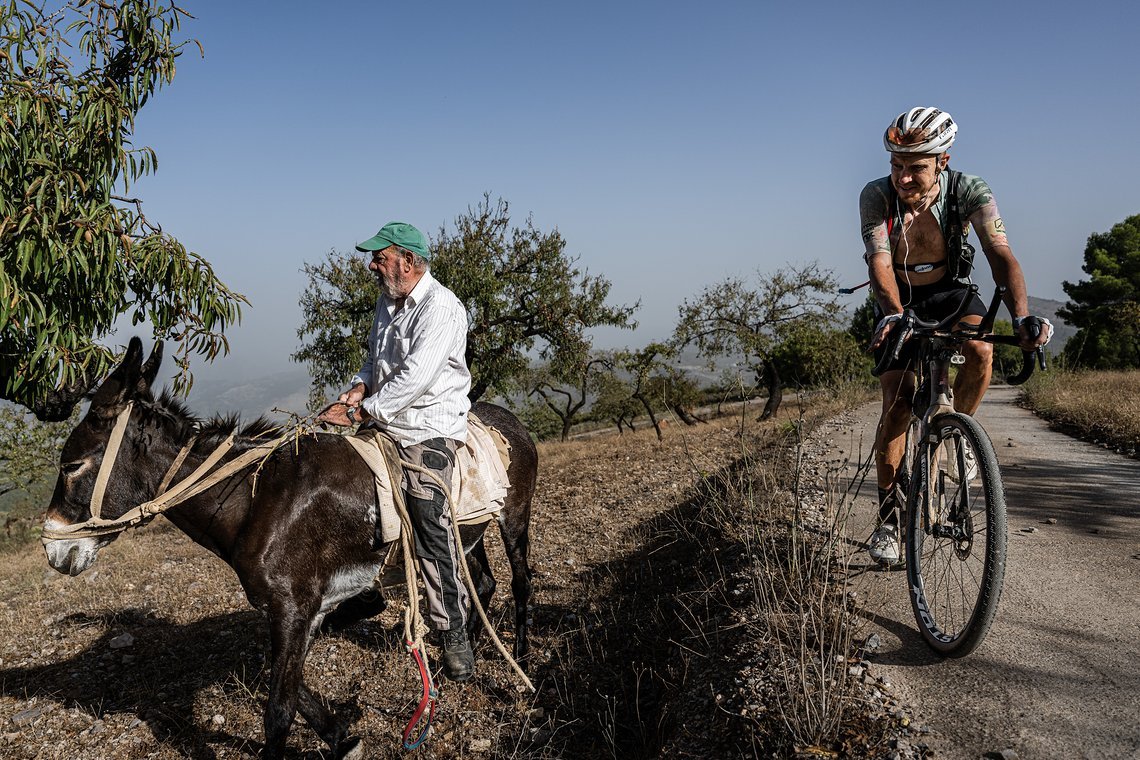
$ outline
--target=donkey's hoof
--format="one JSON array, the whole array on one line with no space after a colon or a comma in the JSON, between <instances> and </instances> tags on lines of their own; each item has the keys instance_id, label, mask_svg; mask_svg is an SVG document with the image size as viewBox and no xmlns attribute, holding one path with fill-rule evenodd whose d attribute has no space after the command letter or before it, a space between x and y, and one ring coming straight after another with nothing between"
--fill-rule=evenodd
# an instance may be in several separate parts
<instances>
[{"instance_id":1,"label":"donkey's hoof","mask_svg":"<svg viewBox=\"0 0 1140 760\"><path fill-rule=\"evenodd\" d=\"M363 743L361 737L352 737L341 743L341 750L337 757L341 760L359 760L364 757L363 748Z\"/></svg>"}]
</instances>

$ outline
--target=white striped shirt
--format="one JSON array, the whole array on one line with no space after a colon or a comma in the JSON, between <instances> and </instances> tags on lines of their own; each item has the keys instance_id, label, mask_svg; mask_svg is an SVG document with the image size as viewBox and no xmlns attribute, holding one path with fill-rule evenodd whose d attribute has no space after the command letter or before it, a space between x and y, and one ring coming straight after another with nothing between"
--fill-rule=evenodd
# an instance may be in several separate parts
<instances>
[{"instance_id":1,"label":"white striped shirt","mask_svg":"<svg viewBox=\"0 0 1140 760\"><path fill-rule=\"evenodd\" d=\"M399 311L395 311L395 304L383 294L378 299L373 325L368 337L366 361L351 383L365 383L367 395L362 403L367 412L402 445L409 446L437 436L465 442L471 377L465 361L467 316L464 306L454 294L425 271Z\"/></svg>"}]
</instances>

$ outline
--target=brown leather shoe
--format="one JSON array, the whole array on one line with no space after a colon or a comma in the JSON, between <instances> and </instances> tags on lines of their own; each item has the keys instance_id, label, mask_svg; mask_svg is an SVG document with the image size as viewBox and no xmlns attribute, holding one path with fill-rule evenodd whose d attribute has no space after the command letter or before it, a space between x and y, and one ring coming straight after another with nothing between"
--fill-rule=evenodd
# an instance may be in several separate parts
<instances>
[{"instance_id":1,"label":"brown leather shoe","mask_svg":"<svg viewBox=\"0 0 1140 760\"><path fill-rule=\"evenodd\" d=\"M464 682L470 679L474 670L474 657L465 629L461 628L441 632L442 660L444 675L450 680L457 682Z\"/></svg>"}]
</instances>

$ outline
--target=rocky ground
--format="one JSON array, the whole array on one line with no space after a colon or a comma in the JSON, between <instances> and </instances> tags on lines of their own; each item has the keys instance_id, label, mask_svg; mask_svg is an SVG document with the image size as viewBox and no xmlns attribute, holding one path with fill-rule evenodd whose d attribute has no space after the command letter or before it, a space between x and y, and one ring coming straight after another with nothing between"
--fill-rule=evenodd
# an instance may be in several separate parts
<instances>
[{"instance_id":1,"label":"rocky ground","mask_svg":"<svg viewBox=\"0 0 1140 760\"><path fill-rule=\"evenodd\" d=\"M531 673L538 693L524 693L489 644L479 648L476 679L464 686L443 685L434 733L420 757L559 758L761 756L921 757L922 740L888 683L870 678L858 655L841 658L843 716L830 740L814 745L792 738L779 691L787 686L755 601L755 565L736 532L725 529L726 512L708 510L709 485L747 451L767 451L786 477L797 458L777 451L798 423L796 408L775 422L755 423L756 410L691 428L672 426L661 443L649 430L544 446L532 534L535 581ZM38 546L0 557L0 756L15 758L216 758L257 755L265 689L264 622L248 605L230 569L167 523L159 521L104 548L96 567L74 579L50 571ZM366 757L401 757L399 736L419 697L419 679L400 644L397 604L378 617L317 641L306 665L306 682L323 694L366 744ZM804 468L816 481L816 511L826 513L826 439L806 450ZM323 758L321 741L299 721L290 736L290 758ZM490 614L509 645L510 604L504 582ZM495 537L488 542L499 579L509 577Z\"/></svg>"}]
</instances>

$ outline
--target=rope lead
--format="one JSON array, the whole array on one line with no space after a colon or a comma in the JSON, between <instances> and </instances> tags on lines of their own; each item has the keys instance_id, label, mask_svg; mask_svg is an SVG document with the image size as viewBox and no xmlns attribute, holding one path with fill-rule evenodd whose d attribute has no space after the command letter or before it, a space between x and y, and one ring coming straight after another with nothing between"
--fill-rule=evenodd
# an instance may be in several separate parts
<instances>
[{"instance_id":1,"label":"rope lead","mask_svg":"<svg viewBox=\"0 0 1140 760\"><path fill-rule=\"evenodd\" d=\"M426 658L422 656L422 637L416 641L404 641L419 669L423 685L423 695L403 733L403 746L405 750L414 750L421 746L431 733L438 697L438 693L433 683L429 669L426 663ZM413 740L410 739L416 726L423 720L423 728L418 737Z\"/></svg>"}]
</instances>

